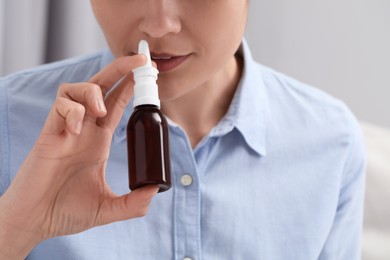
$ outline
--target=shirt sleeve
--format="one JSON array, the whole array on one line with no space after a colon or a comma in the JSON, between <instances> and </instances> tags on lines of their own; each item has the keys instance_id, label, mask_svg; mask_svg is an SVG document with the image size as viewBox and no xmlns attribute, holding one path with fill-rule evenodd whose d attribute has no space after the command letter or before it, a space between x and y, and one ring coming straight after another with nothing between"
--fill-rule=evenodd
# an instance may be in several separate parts
<instances>
[{"instance_id":1,"label":"shirt sleeve","mask_svg":"<svg viewBox=\"0 0 390 260\"><path fill-rule=\"evenodd\" d=\"M4 80L0 80L0 197L4 193L9 185L9 169L8 171L9 164L8 133L8 123L7 116L8 118L7 107L7 101L6 84Z\"/></svg>"},{"instance_id":2,"label":"shirt sleeve","mask_svg":"<svg viewBox=\"0 0 390 260\"><path fill-rule=\"evenodd\" d=\"M340 188L339 200L333 224L322 251L318 259L320 260L341 259L356 260L360 259L361 251L361 240L363 220L364 191L365 187L365 181L366 159L363 135L360 127L356 119L350 114L350 139L348 147L348 155L343 172L342 181Z\"/></svg>"}]
</instances>

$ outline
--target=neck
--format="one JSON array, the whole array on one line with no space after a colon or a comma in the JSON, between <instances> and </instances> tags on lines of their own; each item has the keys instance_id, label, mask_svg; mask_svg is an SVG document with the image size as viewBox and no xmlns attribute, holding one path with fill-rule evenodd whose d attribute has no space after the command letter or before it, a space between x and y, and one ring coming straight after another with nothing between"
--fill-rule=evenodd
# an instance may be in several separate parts
<instances>
[{"instance_id":1,"label":"neck","mask_svg":"<svg viewBox=\"0 0 390 260\"><path fill-rule=\"evenodd\" d=\"M242 66L241 58L234 57L225 68L221 69L212 79L186 95L171 101L167 101L162 104L162 111L172 120L183 128L187 134L193 148L215 127L225 114L226 114L238 85L241 76Z\"/></svg>"}]
</instances>

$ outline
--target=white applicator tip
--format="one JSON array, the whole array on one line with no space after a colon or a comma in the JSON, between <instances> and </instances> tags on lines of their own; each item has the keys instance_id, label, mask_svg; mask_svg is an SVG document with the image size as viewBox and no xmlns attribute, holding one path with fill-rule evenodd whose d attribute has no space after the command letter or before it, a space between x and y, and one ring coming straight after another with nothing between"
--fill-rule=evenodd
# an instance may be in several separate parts
<instances>
[{"instance_id":1,"label":"white applicator tip","mask_svg":"<svg viewBox=\"0 0 390 260\"><path fill-rule=\"evenodd\" d=\"M133 69L134 79L135 83L134 90L134 99L133 106L135 107L141 105L154 105L160 108L160 102L158 96L158 90L156 81L158 77L158 70L152 66L151 57L148 43L144 40L140 40L138 47L138 54L146 55L147 62L146 64L137 68Z\"/></svg>"},{"instance_id":2,"label":"white applicator tip","mask_svg":"<svg viewBox=\"0 0 390 260\"><path fill-rule=\"evenodd\" d=\"M138 54L142 54L146 56L147 60L147 62L145 66L152 66L150 52L148 44L145 40L141 40L139 43L138 50Z\"/></svg>"}]
</instances>

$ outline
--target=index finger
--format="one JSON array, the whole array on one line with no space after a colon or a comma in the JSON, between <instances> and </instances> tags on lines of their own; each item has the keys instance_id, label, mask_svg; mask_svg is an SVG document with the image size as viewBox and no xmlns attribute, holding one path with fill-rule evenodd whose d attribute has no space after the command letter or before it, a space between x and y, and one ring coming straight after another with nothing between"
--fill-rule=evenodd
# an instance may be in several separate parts
<instances>
[{"instance_id":1,"label":"index finger","mask_svg":"<svg viewBox=\"0 0 390 260\"><path fill-rule=\"evenodd\" d=\"M146 57L143 55L135 55L133 56L126 56L120 57L116 59L96 74L90 78L88 82L96 84L100 86L102 90L103 96L124 76L134 69L143 65L146 63Z\"/></svg>"}]
</instances>

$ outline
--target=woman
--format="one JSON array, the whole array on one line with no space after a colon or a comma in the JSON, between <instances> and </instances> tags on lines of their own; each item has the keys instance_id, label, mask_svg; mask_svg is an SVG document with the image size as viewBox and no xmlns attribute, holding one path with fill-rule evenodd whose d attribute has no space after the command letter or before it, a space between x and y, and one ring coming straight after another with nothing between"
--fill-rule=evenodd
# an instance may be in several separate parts
<instances>
[{"instance_id":1,"label":"woman","mask_svg":"<svg viewBox=\"0 0 390 260\"><path fill-rule=\"evenodd\" d=\"M262 66L252 60L249 49L243 38L249 1L217 0L186 1L172 0L155 1L147 0L123 1L91 0L92 7L109 45L110 51L48 65L1 79L1 165L0 232L1 258L16 259L26 257L30 259L324 259L358 259L362 216L362 203L364 180L364 158L361 134L355 119L342 103L321 92ZM169 117L171 149L173 189L155 196L157 187L147 187L128 193L125 126L132 111L133 80L131 70L144 64L146 58L136 54L138 42L142 39L148 41L153 59L160 72L158 82L162 111Z\"/></svg>"}]
</instances>

